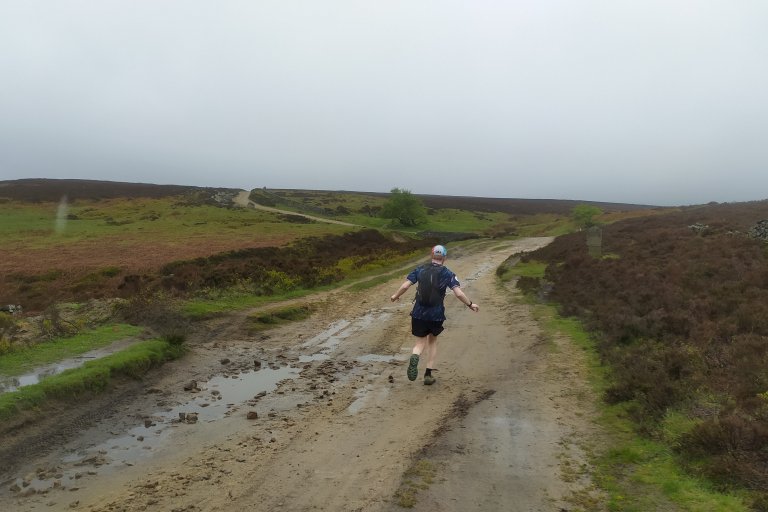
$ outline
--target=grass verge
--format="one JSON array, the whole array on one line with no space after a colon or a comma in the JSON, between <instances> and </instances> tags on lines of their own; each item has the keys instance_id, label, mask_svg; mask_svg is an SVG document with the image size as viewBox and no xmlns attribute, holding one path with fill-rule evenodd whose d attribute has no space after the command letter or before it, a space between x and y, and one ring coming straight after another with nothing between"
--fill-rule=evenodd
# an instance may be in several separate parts
<instances>
[{"instance_id":1,"label":"grass verge","mask_svg":"<svg viewBox=\"0 0 768 512\"><path fill-rule=\"evenodd\" d=\"M213 317L225 313L255 307L274 302L302 297L317 290L299 289L277 295L255 295L240 290L219 290L215 297L205 297L190 299L181 306L181 312L191 320L200 320Z\"/></svg>"},{"instance_id":2,"label":"grass verge","mask_svg":"<svg viewBox=\"0 0 768 512\"><path fill-rule=\"evenodd\" d=\"M407 273L402 270L403 265L414 262L418 258L424 256L423 251L411 253L369 264L360 268L341 268L346 276L343 280L327 285L308 289L302 288L271 295L255 295L243 289L234 288L226 290L217 290L213 296L196 298L185 301L181 309L182 313L187 317L193 320L201 320L217 316L223 313L246 309L287 300L299 298L312 294L345 286L349 286L351 291L360 291L383 283L400 275L404 278Z\"/></svg>"},{"instance_id":3,"label":"grass verge","mask_svg":"<svg viewBox=\"0 0 768 512\"><path fill-rule=\"evenodd\" d=\"M70 337L56 339L29 347L14 350L0 356L0 374L8 376L18 375L33 367L51 363L75 356L107 345L118 340L139 335L144 330L139 327L126 324L104 325Z\"/></svg>"},{"instance_id":4,"label":"grass verge","mask_svg":"<svg viewBox=\"0 0 768 512\"><path fill-rule=\"evenodd\" d=\"M180 357L183 352L183 346L156 339L137 343L123 351L97 360L87 362L81 367L69 370L44 379L37 384L26 386L16 391L0 395L0 421L7 420L22 411L37 407L51 399L75 399L89 392L99 392L106 389L111 379L117 376L125 376L133 378L139 378L152 368L160 365L166 361Z\"/></svg>"},{"instance_id":5,"label":"grass verge","mask_svg":"<svg viewBox=\"0 0 768 512\"><path fill-rule=\"evenodd\" d=\"M547 265L546 263L535 261L521 262L519 256L513 254L498 267L496 273L503 283L519 277L543 278Z\"/></svg>"},{"instance_id":6,"label":"grass verge","mask_svg":"<svg viewBox=\"0 0 768 512\"><path fill-rule=\"evenodd\" d=\"M249 316L249 328L251 332L258 332L276 327L290 322L304 319L309 317L312 313L312 307L305 305L293 306L281 308L265 312L257 313Z\"/></svg>"},{"instance_id":7,"label":"grass verge","mask_svg":"<svg viewBox=\"0 0 768 512\"><path fill-rule=\"evenodd\" d=\"M600 448L588 449L594 469L594 482L607 496L606 510L618 512L645 512L651 510L660 510L702 512L746 512L750 510L747 494L726 494L718 492L709 483L686 474L677 462L674 452L669 445L661 441L645 438L637 434L627 414L627 404L608 405L604 403L598 403L599 416L596 420L606 434L606 439L602 439ZM560 317L553 306L536 305L535 312L537 318L547 332L565 334L585 353L590 383L598 397L606 389L609 377L607 369L600 364L598 353L592 338L575 319ZM682 422L677 418L674 423Z\"/></svg>"}]
</instances>

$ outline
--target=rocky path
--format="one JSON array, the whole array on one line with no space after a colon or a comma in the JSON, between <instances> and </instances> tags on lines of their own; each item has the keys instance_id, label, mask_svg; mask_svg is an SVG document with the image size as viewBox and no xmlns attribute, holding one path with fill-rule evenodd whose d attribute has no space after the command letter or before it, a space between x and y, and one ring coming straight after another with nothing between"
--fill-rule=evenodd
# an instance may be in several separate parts
<instances>
[{"instance_id":1,"label":"rocky path","mask_svg":"<svg viewBox=\"0 0 768 512\"><path fill-rule=\"evenodd\" d=\"M448 296L446 331L441 335L437 382L433 387L406 380L405 367L412 343L409 326L410 293L397 305L387 300L403 279L361 292L342 291L316 300L317 312L310 319L254 336L236 322L224 335L196 341L188 357L172 363L130 399L117 400L113 408L70 439L14 469L0 494L0 510L170 511L174 510L391 511L407 505L417 510L580 511L575 496L583 496L591 488L581 448L591 439L589 401L579 354L566 340L544 336L527 306L517 301L516 293L499 285L493 272L508 255L548 243L547 239L528 239L511 242L483 242L452 252L447 265L457 273L468 296L480 304L481 312L474 314L452 297Z\"/></svg>"}]
</instances>

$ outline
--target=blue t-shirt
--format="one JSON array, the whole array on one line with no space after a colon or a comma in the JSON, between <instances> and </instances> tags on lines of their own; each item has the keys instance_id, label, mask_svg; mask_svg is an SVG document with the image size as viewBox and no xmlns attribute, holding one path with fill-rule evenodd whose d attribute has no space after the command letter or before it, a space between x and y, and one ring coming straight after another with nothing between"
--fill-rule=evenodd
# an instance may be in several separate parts
<instances>
[{"instance_id":1,"label":"blue t-shirt","mask_svg":"<svg viewBox=\"0 0 768 512\"><path fill-rule=\"evenodd\" d=\"M412 318L429 321L443 321L446 319L445 314L445 309L442 299L439 305L432 307L424 306L415 301L411 314ZM455 274L446 267L434 263L430 264L434 266L441 266L441 271L439 277L439 290L442 298L444 298L447 288L453 289L461 285L460 284ZM419 275L424 270L425 266L421 265L408 274L407 278L412 284L417 284Z\"/></svg>"}]
</instances>

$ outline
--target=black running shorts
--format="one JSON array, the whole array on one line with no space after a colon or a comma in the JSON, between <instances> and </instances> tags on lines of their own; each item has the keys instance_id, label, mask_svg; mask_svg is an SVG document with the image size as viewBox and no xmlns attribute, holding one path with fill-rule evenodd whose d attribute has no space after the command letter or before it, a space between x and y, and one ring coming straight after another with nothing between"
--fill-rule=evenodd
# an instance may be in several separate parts
<instances>
[{"instance_id":1,"label":"black running shorts","mask_svg":"<svg viewBox=\"0 0 768 512\"><path fill-rule=\"evenodd\" d=\"M424 337L430 334L437 336L444 330L443 321L431 321L418 319L412 317L412 335L419 337Z\"/></svg>"}]
</instances>

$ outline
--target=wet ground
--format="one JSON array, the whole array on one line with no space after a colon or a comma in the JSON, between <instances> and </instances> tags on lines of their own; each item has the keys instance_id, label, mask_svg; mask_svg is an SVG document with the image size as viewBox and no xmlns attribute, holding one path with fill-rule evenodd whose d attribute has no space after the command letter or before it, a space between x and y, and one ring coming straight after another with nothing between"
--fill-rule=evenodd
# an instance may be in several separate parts
<instances>
[{"instance_id":1,"label":"wet ground","mask_svg":"<svg viewBox=\"0 0 768 512\"><path fill-rule=\"evenodd\" d=\"M138 342L138 340L132 338L118 341L107 346L84 353L78 356L62 360L58 362L37 367L26 372L20 375L12 376L8 376L0 375L0 394L15 391L22 387L39 383L44 378L59 374L67 370L77 368L89 361L99 359L123 350Z\"/></svg>"},{"instance_id":2,"label":"wet ground","mask_svg":"<svg viewBox=\"0 0 768 512\"><path fill-rule=\"evenodd\" d=\"M424 489L421 503L438 503L446 510L481 510L472 503L500 504L514 495L523 508L510 507L504 510L560 510L573 486L558 476L564 445L581 429L572 422L561 423L565 410L577 406L562 400L563 393L577 385L552 374L551 354L538 349L541 333L526 306L511 304L512 296L498 288L493 271L512 252L529 249L545 241L522 242L478 244L448 263L461 279L464 291L482 308L476 315L448 296L448 321L440 342L438 383L431 387L406 380L404 372L411 345L407 300L392 305L387 299L403 279L360 293L334 292L313 298L318 312L312 318L254 337L236 328L227 330L226 338L199 336L186 358L168 364L134 396L117 402L60 444L41 450L29 461L16 461L0 489L0 510L236 510L383 510L396 506L398 488L409 467L422 456L448 463L439 478L473 490L452 502L448 488L435 495ZM573 366L577 360L570 353L562 364Z\"/></svg>"}]
</instances>

